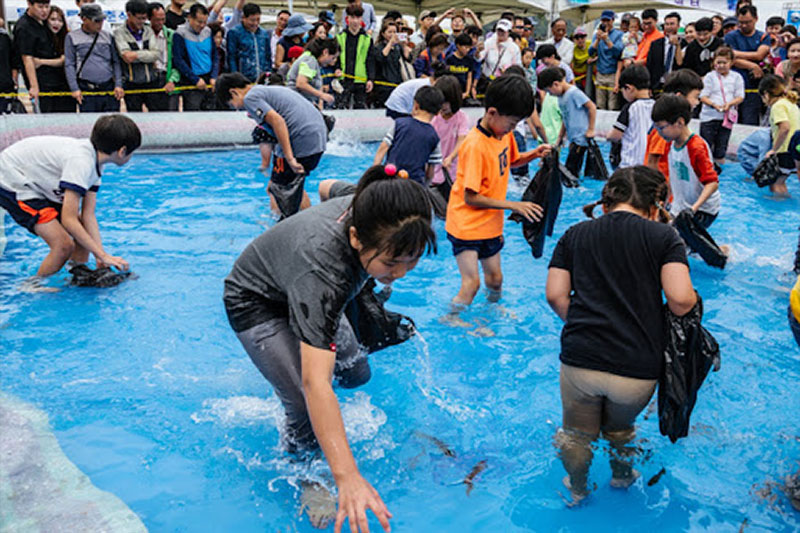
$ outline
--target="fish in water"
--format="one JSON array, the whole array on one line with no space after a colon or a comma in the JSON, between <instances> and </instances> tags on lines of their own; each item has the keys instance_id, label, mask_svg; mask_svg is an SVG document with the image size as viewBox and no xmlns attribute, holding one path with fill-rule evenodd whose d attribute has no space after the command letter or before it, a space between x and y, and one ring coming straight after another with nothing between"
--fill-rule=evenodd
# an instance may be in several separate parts
<instances>
[{"instance_id":1,"label":"fish in water","mask_svg":"<svg viewBox=\"0 0 800 533\"><path fill-rule=\"evenodd\" d=\"M456 453L445 443L441 440L433 436L419 431L415 431L414 434L418 437L422 439L427 440L433 443L447 457L456 458Z\"/></svg>"},{"instance_id":2,"label":"fish in water","mask_svg":"<svg viewBox=\"0 0 800 533\"><path fill-rule=\"evenodd\" d=\"M652 477L650 479L647 483L648 486L652 486L655 485L666 472L665 468L661 467L663 468L656 474Z\"/></svg>"},{"instance_id":3,"label":"fish in water","mask_svg":"<svg viewBox=\"0 0 800 533\"><path fill-rule=\"evenodd\" d=\"M476 464L462 482L464 484L467 486L466 493L468 497L473 488L474 481L478 474L485 470L487 466L487 460L481 460Z\"/></svg>"}]
</instances>

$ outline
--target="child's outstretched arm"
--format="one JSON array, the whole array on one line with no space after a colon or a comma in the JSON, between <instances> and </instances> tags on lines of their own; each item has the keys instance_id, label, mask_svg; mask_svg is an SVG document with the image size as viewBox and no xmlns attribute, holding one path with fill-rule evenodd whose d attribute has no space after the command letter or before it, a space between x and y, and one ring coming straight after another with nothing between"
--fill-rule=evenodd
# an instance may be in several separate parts
<instances>
[{"instance_id":1,"label":"child's outstretched arm","mask_svg":"<svg viewBox=\"0 0 800 533\"><path fill-rule=\"evenodd\" d=\"M390 531L389 520L392 516L376 490L364 479L360 473L348 443L338 401L331 384L336 356L334 352L314 347L301 341L300 346L303 390L313 430L331 470L339 492L338 507L335 530L340 531L344 518L348 519L351 531L356 531L358 525L362 531L367 531L367 509L371 509L385 531Z\"/></svg>"},{"instance_id":2,"label":"child's outstretched arm","mask_svg":"<svg viewBox=\"0 0 800 533\"><path fill-rule=\"evenodd\" d=\"M373 165L378 165L382 164L390 146L384 141L382 141L376 153L373 161Z\"/></svg>"},{"instance_id":3,"label":"child's outstretched arm","mask_svg":"<svg viewBox=\"0 0 800 533\"><path fill-rule=\"evenodd\" d=\"M532 160L542 157L546 157L551 152L552 148L549 144L542 144L532 150L519 154L519 157L511 163L511 168L514 168L528 164Z\"/></svg>"},{"instance_id":4,"label":"child's outstretched arm","mask_svg":"<svg viewBox=\"0 0 800 533\"><path fill-rule=\"evenodd\" d=\"M126 271L129 267L129 263L120 257L112 256L105 252L99 239L99 228L94 214L96 193L88 192L84 203L85 214L80 212L81 197L79 193L68 188L65 192L62 210L61 221L64 228L75 240L78 244L93 254L102 265L113 266ZM84 226L84 220L88 221L89 229ZM90 233L95 233L96 237Z\"/></svg>"},{"instance_id":5,"label":"child's outstretched arm","mask_svg":"<svg viewBox=\"0 0 800 533\"><path fill-rule=\"evenodd\" d=\"M587 108L589 123L585 135L586 138L593 138L595 134L595 129L597 109L596 104L590 100L586 100L588 101L583 105Z\"/></svg>"},{"instance_id":6,"label":"child's outstretched arm","mask_svg":"<svg viewBox=\"0 0 800 533\"><path fill-rule=\"evenodd\" d=\"M517 202L494 199L480 194L469 189L465 189L464 198L466 204L476 208L510 210L522 216L531 222L539 221L543 215L543 210L541 206L532 202L521 201Z\"/></svg>"}]
</instances>

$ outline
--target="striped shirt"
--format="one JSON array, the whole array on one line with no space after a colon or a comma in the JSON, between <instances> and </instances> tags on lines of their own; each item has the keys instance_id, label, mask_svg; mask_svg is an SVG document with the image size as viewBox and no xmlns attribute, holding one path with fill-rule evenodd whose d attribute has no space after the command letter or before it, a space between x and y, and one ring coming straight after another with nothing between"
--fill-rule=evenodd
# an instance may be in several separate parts
<instances>
[{"instance_id":1,"label":"striped shirt","mask_svg":"<svg viewBox=\"0 0 800 533\"><path fill-rule=\"evenodd\" d=\"M655 101L650 98L643 98L626 104L619 114L614 124L613 128L623 133L621 155L620 168L641 165L646 155L647 147L647 138L652 126L651 112Z\"/></svg>"}]
</instances>

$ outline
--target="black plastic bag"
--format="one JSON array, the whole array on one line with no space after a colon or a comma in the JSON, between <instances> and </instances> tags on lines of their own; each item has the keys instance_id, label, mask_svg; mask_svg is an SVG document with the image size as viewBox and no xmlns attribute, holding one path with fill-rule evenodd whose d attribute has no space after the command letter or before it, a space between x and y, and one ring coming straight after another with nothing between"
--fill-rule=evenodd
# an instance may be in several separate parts
<instances>
[{"instance_id":1,"label":"black plastic bag","mask_svg":"<svg viewBox=\"0 0 800 533\"><path fill-rule=\"evenodd\" d=\"M567 167L567 166L559 162L558 164L553 167L559 175L559 179L563 186L570 188L576 188L580 186L580 182L578 177L573 174Z\"/></svg>"},{"instance_id":2,"label":"black plastic bag","mask_svg":"<svg viewBox=\"0 0 800 533\"><path fill-rule=\"evenodd\" d=\"M609 158L609 162L613 170L616 170L619 166L621 162L621 150L622 146L621 142L617 141L612 141L610 151Z\"/></svg>"},{"instance_id":3,"label":"black plastic bag","mask_svg":"<svg viewBox=\"0 0 800 533\"><path fill-rule=\"evenodd\" d=\"M108 267L103 267L93 270L84 264L77 264L69 269L69 273L73 275L70 281L70 285L84 287L108 288L118 285L130 277L132 273L130 271L124 272L116 272Z\"/></svg>"},{"instance_id":4,"label":"black plastic bag","mask_svg":"<svg viewBox=\"0 0 800 533\"><path fill-rule=\"evenodd\" d=\"M607 181L609 177L608 170L599 147L593 137L588 139L588 145L584 175L586 177L590 177L598 180Z\"/></svg>"},{"instance_id":5,"label":"black plastic bag","mask_svg":"<svg viewBox=\"0 0 800 533\"><path fill-rule=\"evenodd\" d=\"M698 297L698 302L690 312L681 317L674 315L665 304L664 310L667 342L664 352L665 362L662 374L659 380L658 397L659 430L674 443L678 439L687 436L690 425L690 417L697 399L697 393L711 368L718 372L720 365L720 355L719 346L715 339L701 324L703 312L702 300Z\"/></svg>"},{"instance_id":6,"label":"black plastic bag","mask_svg":"<svg viewBox=\"0 0 800 533\"><path fill-rule=\"evenodd\" d=\"M691 209L685 209L676 216L673 224L682 238L691 249L699 254L705 262L711 266L722 269L726 266L727 257L706 230L694 220L694 215Z\"/></svg>"},{"instance_id":7,"label":"black plastic bag","mask_svg":"<svg viewBox=\"0 0 800 533\"><path fill-rule=\"evenodd\" d=\"M383 305L386 298L383 298L374 292L377 283L371 278L365 285L362 290L346 307L345 313L360 344L370 353L401 343L409 339L415 333L415 326L412 319L404 315L386 310Z\"/></svg>"},{"instance_id":8,"label":"black plastic bag","mask_svg":"<svg viewBox=\"0 0 800 533\"><path fill-rule=\"evenodd\" d=\"M429 196L433 206L434 214L441 219L446 219L447 207L452 186L452 181L448 170L442 167L442 171L445 179L442 183L434 185L428 187Z\"/></svg>"},{"instance_id":9,"label":"black plastic bag","mask_svg":"<svg viewBox=\"0 0 800 533\"><path fill-rule=\"evenodd\" d=\"M777 154L773 154L773 155L764 159L757 165L753 175L754 180L759 187L764 187L773 185L782 174L780 168Z\"/></svg>"},{"instance_id":10,"label":"black plastic bag","mask_svg":"<svg viewBox=\"0 0 800 533\"><path fill-rule=\"evenodd\" d=\"M532 202L541 206L544 212L541 221L532 223L517 213L510 215L509 219L522 224L523 235L531 247L533 257L538 258L542 257L544 245L545 236L552 236L555 222L558 214L563 193L562 186L562 177L557 151L553 151L550 155L543 159L543 164L522 195L522 201Z\"/></svg>"}]
</instances>

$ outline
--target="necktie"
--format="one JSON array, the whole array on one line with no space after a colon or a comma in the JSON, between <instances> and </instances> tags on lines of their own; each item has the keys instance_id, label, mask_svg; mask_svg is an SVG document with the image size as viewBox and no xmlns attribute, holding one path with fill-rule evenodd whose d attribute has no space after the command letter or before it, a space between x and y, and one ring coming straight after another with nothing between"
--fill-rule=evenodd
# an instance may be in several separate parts
<instances>
[{"instance_id":1,"label":"necktie","mask_svg":"<svg viewBox=\"0 0 800 533\"><path fill-rule=\"evenodd\" d=\"M674 46L667 42L667 47L668 47L666 56L665 65L665 72L670 73L673 62L674 52Z\"/></svg>"}]
</instances>

